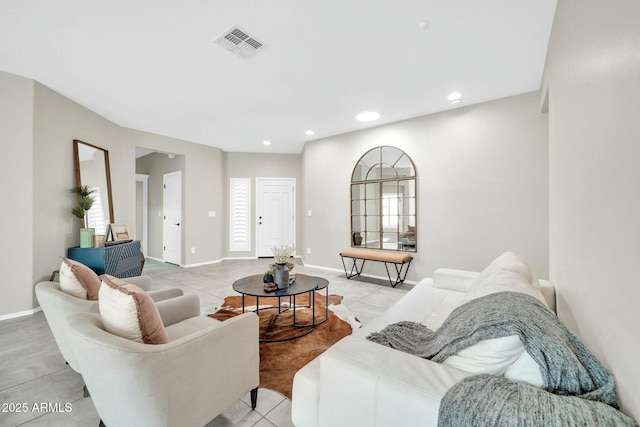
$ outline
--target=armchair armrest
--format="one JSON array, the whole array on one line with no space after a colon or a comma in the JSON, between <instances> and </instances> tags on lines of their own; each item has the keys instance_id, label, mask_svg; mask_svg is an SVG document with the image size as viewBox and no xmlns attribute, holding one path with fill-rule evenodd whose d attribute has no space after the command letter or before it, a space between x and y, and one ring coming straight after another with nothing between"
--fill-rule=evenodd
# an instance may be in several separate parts
<instances>
[{"instance_id":1,"label":"armchair armrest","mask_svg":"<svg viewBox=\"0 0 640 427\"><path fill-rule=\"evenodd\" d=\"M152 281L151 277L144 275L140 276L137 276L125 278L121 279L129 283L133 284L135 285L146 291L150 291L152 287Z\"/></svg>"},{"instance_id":2,"label":"armchair armrest","mask_svg":"<svg viewBox=\"0 0 640 427\"><path fill-rule=\"evenodd\" d=\"M452 269L444 268L440 268L433 272L433 287L438 288L452 290L462 292L467 292L474 280L480 273L471 271Z\"/></svg>"},{"instance_id":3,"label":"armchair armrest","mask_svg":"<svg viewBox=\"0 0 640 427\"><path fill-rule=\"evenodd\" d=\"M156 302L156 307L157 307L165 327L193 317L200 316L200 302L198 296L193 294L188 295L184 295Z\"/></svg>"},{"instance_id":4,"label":"armchair armrest","mask_svg":"<svg viewBox=\"0 0 640 427\"><path fill-rule=\"evenodd\" d=\"M184 294L182 290L178 288L174 288L170 289L166 289L154 290L148 291L148 293L155 302L158 302L177 297L181 296Z\"/></svg>"}]
</instances>

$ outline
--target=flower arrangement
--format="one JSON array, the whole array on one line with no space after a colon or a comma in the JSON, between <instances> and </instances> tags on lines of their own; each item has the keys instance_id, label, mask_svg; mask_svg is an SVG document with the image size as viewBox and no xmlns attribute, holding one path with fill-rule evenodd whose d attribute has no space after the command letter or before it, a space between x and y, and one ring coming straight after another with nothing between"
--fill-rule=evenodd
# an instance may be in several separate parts
<instances>
[{"instance_id":1,"label":"flower arrangement","mask_svg":"<svg viewBox=\"0 0 640 427\"><path fill-rule=\"evenodd\" d=\"M286 265L290 271L294 268L294 264L292 262L288 261L295 250L295 248L291 246L285 246L277 247L275 246L271 248L274 255L275 264L273 266L274 271L278 264L286 264Z\"/></svg>"}]
</instances>

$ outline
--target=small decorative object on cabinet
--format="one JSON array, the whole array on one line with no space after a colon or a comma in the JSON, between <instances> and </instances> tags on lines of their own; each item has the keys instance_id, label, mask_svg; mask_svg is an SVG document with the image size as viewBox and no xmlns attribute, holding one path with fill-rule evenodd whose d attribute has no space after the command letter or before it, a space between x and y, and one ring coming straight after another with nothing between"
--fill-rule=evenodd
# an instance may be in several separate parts
<instances>
[{"instance_id":1,"label":"small decorative object on cabinet","mask_svg":"<svg viewBox=\"0 0 640 427\"><path fill-rule=\"evenodd\" d=\"M141 275L143 259L140 247L140 241L133 241L129 242L110 246L91 248L84 248L76 247L68 249L68 258L75 260L85 265L93 270L99 275L106 273L119 278L133 277Z\"/></svg>"},{"instance_id":2,"label":"small decorative object on cabinet","mask_svg":"<svg viewBox=\"0 0 640 427\"><path fill-rule=\"evenodd\" d=\"M107 227L106 240L109 241L119 242L126 241L131 241L128 230L127 226L124 224L109 224Z\"/></svg>"}]
</instances>

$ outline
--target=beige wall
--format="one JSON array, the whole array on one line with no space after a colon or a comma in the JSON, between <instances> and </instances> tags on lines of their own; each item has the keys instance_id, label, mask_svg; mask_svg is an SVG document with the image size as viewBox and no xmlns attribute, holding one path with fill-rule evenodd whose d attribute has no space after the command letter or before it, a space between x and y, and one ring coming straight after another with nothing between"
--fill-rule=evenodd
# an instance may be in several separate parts
<instances>
[{"instance_id":1,"label":"beige wall","mask_svg":"<svg viewBox=\"0 0 640 427\"><path fill-rule=\"evenodd\" d=\"M640 111L640 3L636 0L593 1L559 0L550 42L546 70L549 91L550 141L550 274L557 290L559 316L616 376L622 410L640 420L640 367L638 363L640 319L640 288L637 271L640 258L640 135L639 115Z\"/></svg>"},{"instance_id":2,"label":"beige wall","mask_svg":"<svg viewBox=\"0 0 640 427\"><path fill-rule=\"evenodd\" d=\"M405 151L414 161L418 175L417 248L408 277L413 280L429 277L436 268L444 266L472 270L481 270L496 256L508 249L523 255L542 279L548 275L548 130L547 115L538 113L539 93L531 93L396 123L307 143L304 150L305 198L304 211L312 210L313 216L305 219L305 246L311 248L311 254L303 257L308 264L343 268L338 253L350 245L349 185L353 168L358 160L367 150L380 145L393 145ZM366 267L373 274L386 275L382 266Z\"/></svg>"},{"instance_id":3,"label":"beige wall","mask_svg":"<svg viewBox=\"0 0 640 427\"><path fill-rule=\"evenodd\" d=\"M3 227L3 243L0 247L0 266L3 273L0 282L0 316L30 310L34 307L33 282L34 281L32 264L34 260L33 245L33 223L34 183L32 158L34 153L33 140L33 103L34 81L6 73L0 71L0 144L6 150L5 159L0 170L1 193L3 202L0 217Z\"/></svg>"},{"instance_id":4,"label":"beige wall","mask_svg":"<svg viewBox=\"0 0 640 427\"><path fill-rule=\"evenodd\" d=\"M182 194L183 201L182 222L183 265L187 266L222 260L223 254L219 238L224 232L224 222L220 216L208 217L208 211L221 211L223 204L222 184L223 178L223 153L220 149L190 142L129 129L123 129L123 140L131 149L131 161L134 162L135 147L141 147L164 153L162 158L169 160L165 153L177 154L175 160L182 161L178 158L183 155ZM150 223L149 240L161 238L161 229L153 228ZM150 177L149 192L151 196L152 186ZM196 254L191 254L191 248L196 248ZM159 254L155 251L149 254L155 257ZM151 206L149 210L150 219L153 213ZM137 173L148 173L140 169ZM133 174L130 179L136 179ZM163 180L160 175L160 185ZM156 219L158 209L155 209Z\"/></svg>"},{"instance_id":5,"label":"beige wall","mask_svg":"<svg viewBox=\"0 0 640 427\"><path fill-rule=\"evenodd\" d=\"M71 208L77 203L76 196L69 191L76 185L75 170L73 155L73 140L78 139L108 149L113 170L112 179L114 203L114 217L121 222L123 211L118 202L122 197L123 175L129 171L122 167L122 150L120 146L120 127L44 86L35 82L34 101L34 143L33 164L34 194L34 222L33 229L34 251L33 264L34 282L49 278L52 271L60 267L60 256L65 256L67 248L79 245L79 234L80 220L71 214Z\"/></svg>"},{"instance_id":6,"label":"beige wall","mask_svg":"<svg viewBox=\"0 0 640 427\"><path fill-rule=\"evenodd\" d=\"M256 226L257 222L255 217L256 199L256 177L296 178L296 254L301 255L301 235L300 231L303 226L304 219L301 196L302 166L301 155L295 154L267 154L245 153L224 153L225 176L223 185L224 193L224 208L221 213L225 223L225 232L223 238L224 251L225 257L234 257L239 258L256 256ZM252 226L251 237L251 250L246 252L229 251L229 178L251 178L251 190L252 194L251 213Z\"/></svg>"}]
</instances>

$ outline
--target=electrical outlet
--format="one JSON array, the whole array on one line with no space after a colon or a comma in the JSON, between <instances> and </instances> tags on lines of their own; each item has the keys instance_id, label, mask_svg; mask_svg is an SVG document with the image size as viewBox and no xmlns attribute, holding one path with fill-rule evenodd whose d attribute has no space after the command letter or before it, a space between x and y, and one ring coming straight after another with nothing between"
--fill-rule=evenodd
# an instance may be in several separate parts
<instances>
[{"instance_id":1,"label":"electrical outlet","mask_svg":"<svg viewBox=\"0 0 640 427\"><path fill-rule=\"evenodd\" d=\"M307 254L311 254L311 248L307 248L306 252Z\"/></svg>"},{"instance_id":2,"label":"electrical outlet","mask_svg":"<svg viewBox=\"0 0 640 427\"><path fill-rule=\"evenodd\" d=\"M196 253L196 249L197 248L193 247L191 249L191 254L195 254Z\"/></svg>"}]
</instances>

